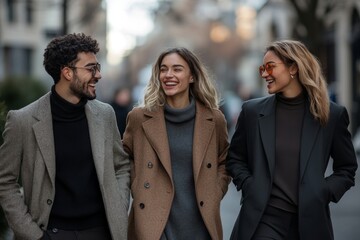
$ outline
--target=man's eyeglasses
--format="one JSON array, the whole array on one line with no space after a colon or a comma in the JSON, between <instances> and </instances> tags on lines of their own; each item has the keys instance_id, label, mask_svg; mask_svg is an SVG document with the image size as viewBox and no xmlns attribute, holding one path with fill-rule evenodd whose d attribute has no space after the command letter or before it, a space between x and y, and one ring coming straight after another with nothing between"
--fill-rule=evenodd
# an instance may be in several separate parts
<instances>
[{"instance_id":1,"label":"man's eyeglasses","mask_svg":"<svg viewBox=\"0 0 360 240\"><path fill-rule=\"evenodd\" d=\"M266 71L270 76L272 74L274 66L275 68L276 66L276 64L284 64L282 63L269 62L269 63L264 64L266 65L261 65L259 68L259 73L262 78L262 74Z\"/></svg>"},{"instance_id":2,"label":"man's eyeglasses","mask_svg":"<svg viewBox=\"0 0 360 240\"><path fill-rule=\"evenodd\" d=\"M95 78L96 72L97 71L99 71L100 73L101 69L101 65L98 63L96 63L96 64L84 67L80 67L70 66L68 67L74 69L78 68L81 69L86 69L91 72L93 78L94 76Z\"/></svg>"}]
</instances>

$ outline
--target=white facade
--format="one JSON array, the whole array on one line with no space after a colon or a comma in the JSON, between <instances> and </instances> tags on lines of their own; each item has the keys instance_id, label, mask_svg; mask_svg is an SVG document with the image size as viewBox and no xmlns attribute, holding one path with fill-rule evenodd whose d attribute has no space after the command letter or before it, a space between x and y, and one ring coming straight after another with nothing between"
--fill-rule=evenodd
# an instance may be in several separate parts
<instances>
[{"instance_id":1,"label":"white facade","mask_svg":"<svg viewBox=\"0 0 360 240\"><path fill-rule=\"evenodd\" d=\"M46 46L51 39L62 32L62 16L64 0L50 0L46 1L36 0L24 0L22 1L0 1L0 80L7 76L13 75L24 76L31 76L42 80L49 85L53 84L52 79L45 71L42 64L43 60L43 53ZM68 1L67 15L68 33L77 32L82 32L92 36L99 41L100 46L99 61L105 59L106 53L106 12L101 0L79 0L75 1ZM91 15L84 18L85 14Z\"/></svg>"}]
</instances>

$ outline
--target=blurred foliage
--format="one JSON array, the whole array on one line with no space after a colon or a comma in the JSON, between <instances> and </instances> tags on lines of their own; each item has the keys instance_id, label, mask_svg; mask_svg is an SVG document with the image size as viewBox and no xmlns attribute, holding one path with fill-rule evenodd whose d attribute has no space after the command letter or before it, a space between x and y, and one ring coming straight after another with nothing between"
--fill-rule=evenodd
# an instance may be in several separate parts
<instances>
[{"instance_id":1,"label":"blurred foliage","mask_svg":"<svg viewBox=\"0 0 360 240\"><path fill-rule=\"evenodd\" d=\"M2 134L3 132L7 114L8 110L12 110L21 108L32 102L37 99L41 96L45 94L47 90L44 84L38 80L30 78L24 77L10 77L0 81L0 141L0 145L2 144L3 140ZM6 233L8 227L2 210L0 207L0 240L5 238L4 234Z\"/></svg>"},{"instance_id":2,"label":"blurred foliage","mask_svg":"<svg viewBox=\"0 0 360 240\"><path fill-rule=\"evenodd\" d=\"M9 77L0 82L0 102L5 102L6 108L9 110L19 109L30 103L46 93L46 89L44 84L37 79L21 77Z\"/></svg>"}]
</instances>

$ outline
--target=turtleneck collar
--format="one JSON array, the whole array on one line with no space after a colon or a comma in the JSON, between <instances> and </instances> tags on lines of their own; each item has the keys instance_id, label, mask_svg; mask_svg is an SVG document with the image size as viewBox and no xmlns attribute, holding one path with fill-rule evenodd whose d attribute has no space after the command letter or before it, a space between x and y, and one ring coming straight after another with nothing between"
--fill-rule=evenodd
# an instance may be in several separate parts
<instances>
[{"instance_id":1,"label":"turtleneck collar","mask_svg":"<svg viewBox=\"0 0 360 240\"><path fill-rule=\"evenodd\" d=\"M276 99L281 103L290 106L295 106L300 105L304 103L306 98L305 95L304 91L303 90L300 94L295 97L290 98L286 97L281 93L276 94Z\"/></svg>"},{"instance_id":2,"label":"turtleneck collar","mask_svg":"<svg viewBox=\"0 0 360 240\"><path fill-rule=\"evenodd\" d=\"M87 98L81 98L81 99L78 104L73 104L67 101L58 94L55 89L55 84L51 89L51 94L50 98L52 115L54 120L60 121L64 121L68 122L75 121L79 120L85 117L85 106L87 102Z\"/></svg>"},{"instance_id":3,"label":"turtleneck collar","mask_svg":"<svg viewBox=\"0 0 360 240\"><path fill-rule=\"evenodd\" d=\"M180 123L188 121L194 118L196 113L195 101L193 97L191 97L190 102L190 104L184 108L180 109L176 109L171 107L167 104L165 104L164 109L165 115L165 119L170 122L176 123Z\"/></svg>"}]
</instances>

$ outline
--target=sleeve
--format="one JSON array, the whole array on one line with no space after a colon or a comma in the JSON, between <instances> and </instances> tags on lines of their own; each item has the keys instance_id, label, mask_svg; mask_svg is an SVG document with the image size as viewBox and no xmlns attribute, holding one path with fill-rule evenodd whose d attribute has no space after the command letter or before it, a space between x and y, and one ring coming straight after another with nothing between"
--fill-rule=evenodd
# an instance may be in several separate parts
<instances>
[{"instance_id":1,"label":"sleeve","mask_svg":"<svg viewBox=\"0 0 360 240\"><path fill-rule=\"evenodd\" d=\"M123 145L122 143L120 134L117 127L115 114L113 110L112 112L113 132L115 133L113 151L114 149L114 163L115 173L120 189L121 197L125 203L127 209L129 209L130 199L130 163L128 154L124 151Z\"/></svg>"},{"instance_id":2,"label":"sleeve","mask_svg":"<svg viewBox=\"0 0 360 240\"><path fill-rule=\"evenodd\" d=\"M350 131L349 133L348 129L349 121L349 117L346 109L342 107L340 114L335 127L334 134L332 141L331 150L331 156L333 159L333 173L325 179L329 188L331 195L331 201L338 202L344 194L349 188L355 184L354 180L357 167L357 160L354 148L352 143Z\"/></svg>"},{"instance_id":3,"label":"sleeve","mask_svg":"<svg viewBox=\"0 0 360 240\"><path fill-rule=\"evenodd\" d=\"M19 178L22 159L22 148L23 150L21 124L22 118L17 111L9 111L3 134L4 141L0 148L0 202L10 228L14 231L15 236L20 239L26 239L31 240L36 239L40 239L43 234L43 232L36 222L33 219L24 201L19 182Z\"/></svg>"},{"instance_id":4,"label":"sleeve","mask_svg":"<svg viewBox=\"0 0 360 240\"><path fill-rule=\"evenodd\" d=\"M231 179L228 174L225 168L226 161L226 157L228 152L229 147L228 136L227 126L226 121L223 114L221 114L218 121L218 145L219 150L218 163L218 176L222 191L224 196L227 192L229 183Z\"/></svg>"},{"instance_id":5,"label":"sleeve","mask_svg":"<svg viewBox=\"0 0 360 240\"><path fill-rule=\"evenodd\" d=\"M126 124L126 126L123 138L124 151L125 150L129 156L130 164L131 168L131 172L130 174L131 178L131 182L130 185L132 183L135 177L135 173L133 155L133 127L135 118L134 117L134 111L130 111L127 117Z\"/></svg>"}]
</instances>

